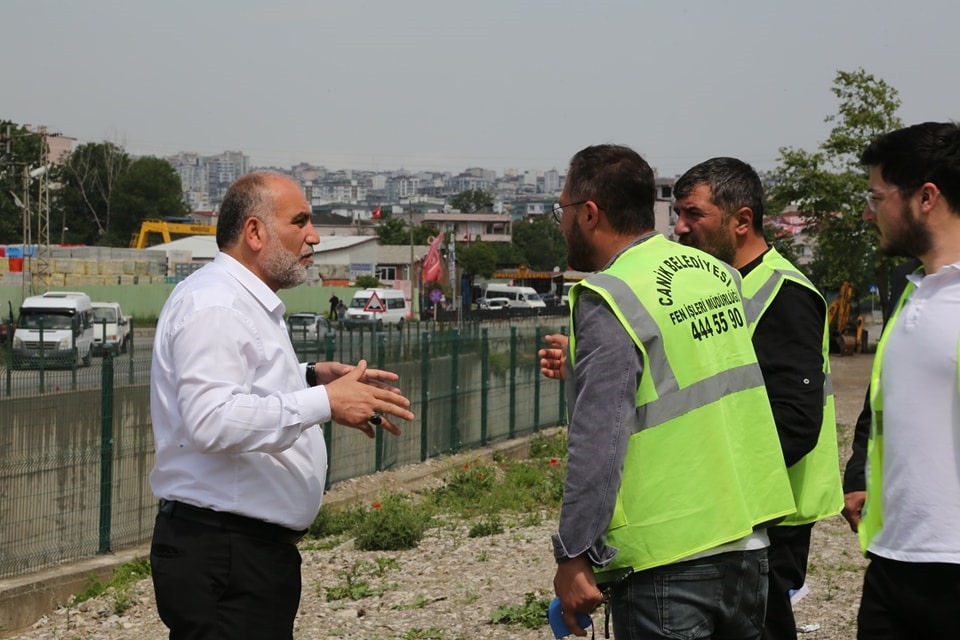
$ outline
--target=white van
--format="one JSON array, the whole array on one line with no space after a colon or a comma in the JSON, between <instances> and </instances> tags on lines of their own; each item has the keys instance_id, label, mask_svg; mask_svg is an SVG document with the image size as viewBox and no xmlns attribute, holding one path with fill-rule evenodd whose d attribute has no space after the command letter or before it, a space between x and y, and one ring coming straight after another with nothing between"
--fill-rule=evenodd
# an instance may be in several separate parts
<instances>
[{"instance_id":1,"label":"white van","mask_svg":"<svg viewBox=\"0 0 960 640\"><path fill-rule=\"evenodd\" d=\"M508 285L504 284L494 284L492 283L487 285L484 295L486 299L495 298L505 298L509 300L509 306L512 308L545 308L546 304L532 287Z\"/></svg>"},{"instance_id":2,"label":"white van","mask_svg":"<svg viewBox=\"0 0 960 640\"><path fill-rule=\"evenodd\" d=\"M563 283L562 293L560 303L563 306L569 306L569 292L572 287L577 283L573 282L567 281Z\"/></svg>"},{"instance_id":3,"label":"white van","mask_svg":"<svg viewBox=\"0 0 960 640\"><path fill-rule=\"evenodd\" d=\"M31 368L41 366L90 365L94 339L93 308L89 295L79 292L48 292L40 296L27 297L22 303L12 345L12 368Z\"/></svg>"},{"instance_id":4,"label":"white van","mask_svg":"<svg viewBox=\"0 0 960 640\"><path fill-rule=\"evenodd\" d=\"M396 289L368 288L355 293L347 308L343 323L348 326L367 324L371 323L400 325L405 321L410 319L411 311L409 303L404 296L404 292Z\"/></svg>"}]
</instances>

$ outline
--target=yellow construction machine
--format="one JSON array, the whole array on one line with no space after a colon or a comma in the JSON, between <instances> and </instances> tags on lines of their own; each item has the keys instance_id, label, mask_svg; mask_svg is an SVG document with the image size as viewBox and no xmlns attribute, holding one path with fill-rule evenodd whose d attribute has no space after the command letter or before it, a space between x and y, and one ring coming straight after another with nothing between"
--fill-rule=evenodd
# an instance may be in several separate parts
<instances>
[{"instance_id":1,"label":"yellow construction machine","mask_svg":"<svg viewBox=\"0 0 960 640\"><path fill-rule=\"evenodd\" d=\"M176 221L151 219L142 221L140 230L131 237L130 247L142 249L147 247L150 233L160 233L164 242L171 242L173 234L182 235L216 235L216 225L196 224L180 218Z\"/></svg>"},{"instance_id":2,"label":"yellow construction machine","mask_svg":"<svg viewBox=\"0 0 960 640\"><path fill-rule=\"evenodd\" d=\"M865 321L860 313L854 315L852 310L855 305L853 285L849 282L844 282L840 287L838 294L828 306L828 322L830 334L831 351L836 351L843 355L850 355L856 352L863 352L866 346L867 334L863 327Z\"/></svg>"}]
</instances>

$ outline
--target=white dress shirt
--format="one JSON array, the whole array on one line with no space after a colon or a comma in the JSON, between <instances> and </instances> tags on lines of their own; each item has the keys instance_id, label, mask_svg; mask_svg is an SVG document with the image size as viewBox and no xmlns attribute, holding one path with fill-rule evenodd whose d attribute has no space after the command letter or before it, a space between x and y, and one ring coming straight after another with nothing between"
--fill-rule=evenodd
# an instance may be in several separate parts
<instances>
[{"instance_id":1,"label":"white dress shirt","mask_svg":"<svg viewBox=\"0 0 960 640\"><path fill-rule=\"evenodd\" d=\"M883 527L871 543L869 551L885 558L901 561L960 564L960 382L958 378L958 357L960 353L960 262L943 267L934 274L907 276L917 287L905 303L888 335L881 372L884 435L882 483Z\"/></svg>"},{"instance_id":2,"label":"white dress shirt","mask_svg":"<svg viewBox=\"0 0 960 640\"><path fill-rule=\"evenodd\" d=\"M191 275L174 289L160 314L154 343L151 376L151 409L157 459L149 481L156 497L247 516L298 530L306 529L316 516L323 496L327 456L320 424L332 418L325 388L306 386L305 367L298 362L285 328L283 302L259 278L227 254L218 253L213 262Z\"/></svg>"}]
</instances>

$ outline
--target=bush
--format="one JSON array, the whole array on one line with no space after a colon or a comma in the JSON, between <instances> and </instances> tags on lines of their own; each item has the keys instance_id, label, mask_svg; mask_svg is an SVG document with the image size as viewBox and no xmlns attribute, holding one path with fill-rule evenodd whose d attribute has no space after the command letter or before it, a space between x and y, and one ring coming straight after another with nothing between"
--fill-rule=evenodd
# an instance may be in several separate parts
<instances>
[{"instance_id":1,"label":"bush","mask_svg":"<svg viewBox=\"0 0 960 640\"><path fill-rule=\"evenodd\" d=\"M388 494L379 502L374 504L372 510L366 513L362 520L355 528L355 547L360 550L372 551L381 550L397 550L415 548L419 543L426 529L430 526L432 515L425 507L413 504L412 500L398 494Z\"/></svg>"},{"instance_id":2,"label":"bush","mask_svg":"<svg viewBox=\"0 0 960 640\"><path fill-rule=\"evenodd\" d=\"M113 600L113 613L120 615L130 608L133 604L129 591L130 586L151 575L151 567L149 559L141 558L124 563L114 570L109 581L105 583L93 575L87 579L84 590L74 596L71 601L74 606L91 599L105 595L109 595Z\"/></svg>"},{"instance_id":3,"label":"bush","mask_svg":"<svg viewBox=\"0 0 960 640\"><path fill-rule=\"evenodd\" d=\"M565 430L564 432L551 436L546 436L542 434L538 434L531 438L529 446L529 457L534 460L541 460L553 458L560 459L566 459L568 451L568 442Z\"/></svg>"},{"instance_id":4,"label":"bush","mask_svg":"<svg viewBox=\"0 0 960 640\"><path fill-rule=\"evenodd\" d=\"M491 495L496 484L496 469L484 463L478 463L473 465L465 464L460 468L455 469L452 476L447 481L445 485L434 492L434 499L437 505L442 508L469 514L481 510L485 500Z\"/></svg>"},{"instance_id":5,"label":"bush","mask_svg":"<svg viewBox=\"0 0 960 640\"><path fill-rule=\"evenodd\" d=\"M468 537L472 538L489 536L498 534L504 531L502 523L499 517L493 516L482 520L473 525L469 530Z\"/></svg>"},{"instance_id":6,"label":"bush","mask_svg":"<svg viewBox=\"0 0 960 640\"><path fill-rule=\"evenodd\" d=\"M361 275L356 278L354 285L358 288L364 289L369 288L376 288L380 286L380 280L374 276L368 275Z\"/></svg>"},{"instance_id":7,"label":"bush","mask_svg":"<svg viewBox=\"0 0 960 640\"><path fill-rule=\"evenodd\" d=\"M309 535L316 538L320 538L334 535L349 534L361 523L366 513L365 509L357 505L352 505L344 507L331 507L327 505L323 505L314 521L309 528Z\"/></svg>"},{"instance_id":8,"label":"bush","mask_svg":"<svg viewBox=\"0 0 960 640\"><path fill-rule=\"evenodd\" d=\"M515 625L530 629L535 629L544 625L547 621L547 610L551 599L539 597L535 594L528 592L525 596L525 602L521 605L502 605L495 610L491 616L491 622L495 624L506 624Z\"/></svg>"}]
</instances>

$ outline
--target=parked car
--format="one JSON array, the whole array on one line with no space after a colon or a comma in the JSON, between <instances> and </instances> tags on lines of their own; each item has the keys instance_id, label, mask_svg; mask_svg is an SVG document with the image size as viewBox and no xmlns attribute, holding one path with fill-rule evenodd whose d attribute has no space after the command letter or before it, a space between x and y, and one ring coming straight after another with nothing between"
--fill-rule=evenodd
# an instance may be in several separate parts
<instances>
[{"instance_id":1,"label":"parked car","mask_svg":"<svg viewBox=\"0 0 960 640\"><path fill-rule=\"evenodd\" d=\"M44 367L55 365L70 367L75 365L90 366L94 339L93 312L91 300L85 292L72 292L49 291L42 295L29 297L23 301L13 339L11 368L16 369Z\"/></svg>"},{"instance_id":2,"label":"parked car","mask_svg":"<svg viewBox=\"0 0 960 640\"><path fill-rule=\"evenodd\" d=\"M509 306L517 308L542 308L546 306L538 293L532 287L511 285L499 283L488 283L484 292L484 297L489 299L496 298L506 298L509 302Z\"/></svg>"},{"instance_id":3,"label":"parked car","mask_svg":"<svg viewBox=\"0 0 960 640\"><path fill-rule=\"evenodd\" d=\"M93 353L98 356L108 352L115 354L126 353L132 334L132 318L128 315L123 315L119 302L99 302L92 302L93 312L94 334Z\"/></svg>"},{"instance_id":4,"label":"parked car","mask_svg":"<svg viewBox=\"0 0 960 640\"><path fill-rule=\"evenodd\" d=\"M8 315L4 318L0 318L0 349L6 348L11 341L16 329L12 306L12 302L8 301Z\"/></svg>"},{"instance_id":5,"label":"parked car","mask_svg":"<svg viewBox=\"0 0 960 640\"><path fill-rule=\"evenodd\" d=\"M374 324L379 327L391 324L400 325L411 318L411 307L402 290L396 289L374 288L368 288L355 292L347 308L342 324L347 328L368 326Z\"/></svg>"},{"instance_id":6,"label":"parked car","mask_svg":"<svg viewBox=\"0 0 960 640\"><path fill-rule=\"evenodd\" d=\"M478 308L484 310L500 310L509 308L510 304L510 299L494 297L492 298L482 298L478 299Z\"/></svg>"},{"instance_id":7,"label":"parked car","mask_svg":"<svg viewBox=\"0 0 960 640\"><path fill-rule=\"evenodd\" d=\"M327 318L322 313L306 312L297 312L289 315L287 319L288 330L292 342L296 343L315 342L324 340L327 335L335 335L335 329Z\"/></svg>"},{"instance_id":8,"label":"parked car","mask_svg":"<svg viewBox=\"0 0 960 640\"><path fill-rule=\"evenodd\" d=\"M541 293L540 297L548 307L560 305L560 297L556 293L550 292L545 293Z\"/></svg>"}]
</instances>

